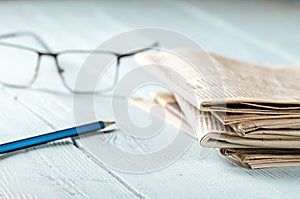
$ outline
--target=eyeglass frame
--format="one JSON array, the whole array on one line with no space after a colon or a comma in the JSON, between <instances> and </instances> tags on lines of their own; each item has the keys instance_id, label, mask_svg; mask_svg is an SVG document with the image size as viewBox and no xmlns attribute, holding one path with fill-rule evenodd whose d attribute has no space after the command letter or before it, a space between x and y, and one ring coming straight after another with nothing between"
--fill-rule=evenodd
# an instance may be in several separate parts
<instances>
[{"instance_id":1,"label":"eyeglass frame","mask_svg":"<svg viewBox=\"0 0 300 199\"><path fill-rule=\"evenodd\" d=\"M52 57L55 61L55 65L58 73L62 82L66 89L72 93L77 94L98 94L103 93L109 91L113 89L117 83L119 78L119 71L120 63L121 59L127 57L132 56L138 53L144 52L152 49L158 47L158 43L155 43L147 47L146 47L126 53L119 53L111 51L87 50L68 50L53 52L43 39L36 34L32 32L15 32L13 33L4 34L0 35L0 40L8 38L16 37L21 36L30 36L38 42L46 51L44 52L38 50L32 47L17 44L2 42L0 41L0 45L5 46L26 50L36 53L38 55L37 64L35 68L34 74L33 76L27 85L16 85L3 82L0 79L0 83L5 86L24 89L29 88L33 85L37 78L39 74L39 70L41 66L41 58L44 56L48 56ZM67 84L64 76L63 75L64 69L60 65L57 57L66 53L97 53L110 54L116 56L116 70L115 75L112 86L104 90L96 92L82 91L78 91L74 90Z\"/></svg>"}]
</instances>

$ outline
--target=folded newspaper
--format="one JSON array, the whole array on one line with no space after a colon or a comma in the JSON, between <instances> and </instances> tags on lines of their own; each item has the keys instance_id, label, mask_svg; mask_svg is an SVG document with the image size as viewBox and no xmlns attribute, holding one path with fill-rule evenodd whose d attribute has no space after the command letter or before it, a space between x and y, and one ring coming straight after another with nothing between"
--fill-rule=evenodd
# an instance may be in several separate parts
<instances>
[{"instance_id":1,"label":"folded newspaper","mask_svg":"<svg viewBox=\"0 0 300 199\"><path fill-rule=\"evenodd\" d=\"M148 101L148 106L155 102L168 110L173 125L177 126L176 115L183 114L185 122L184 131L197 138L202 146L207 147L220 148L221 153L244 165L255 168L286 166L300 166L300 95L298 81L300 72L299 67L268 67L242 62L212 54L208 55L201 50L193 49L183 49L170 52L142 53L136 56L136 62L155 78L170 88L174 95L166 94L159 94L152 100ZM141 105L143 100L134 100ZM149 66L159 66L154 68Z\"/></svg>"}]
</instances>

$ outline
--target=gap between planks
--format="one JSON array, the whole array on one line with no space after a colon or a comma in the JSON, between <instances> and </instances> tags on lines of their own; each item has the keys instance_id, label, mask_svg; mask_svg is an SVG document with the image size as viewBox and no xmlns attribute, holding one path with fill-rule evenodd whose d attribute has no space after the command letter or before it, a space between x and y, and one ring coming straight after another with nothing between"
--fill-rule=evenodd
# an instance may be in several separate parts
<instances>
[{"instance_id":1,"label":"gap between planks","mask_svg":"<svg viewBox=\"0 0 300 199\"><path fill-rule=\"evenodd\" d=\"M109 168L106 166L100 161L94 157L87 151L82 147L79 146L74 139L75 138L71 138L67 139L64 139L69 141L68 144L71 144L78 150L87 158L95 164L106 171L108 175L109 175L119 182L122 185L129 191L135 195L136 197L144 199L146 197L125 181ZM51 128L51 129L56 130L54 126L47 120L39 114L24 103L23 102L19 100L19 98L12 93L7 90L9 89L3 89L2 91L12 96L16 103L20 104L22 106L31 113L47 125Z\"/></svg>"}]
</instances>

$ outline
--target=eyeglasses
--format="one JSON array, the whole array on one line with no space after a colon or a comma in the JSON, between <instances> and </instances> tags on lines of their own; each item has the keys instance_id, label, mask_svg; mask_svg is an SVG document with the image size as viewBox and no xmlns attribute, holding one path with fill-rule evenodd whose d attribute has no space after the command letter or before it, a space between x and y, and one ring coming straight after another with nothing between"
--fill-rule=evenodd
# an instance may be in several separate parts
<instances>
[{"instance_id":1,"label":"eyeglasses","mask_svg":"<svg viewBox=\"0 0 300 199\"><path fill-rule=\"evenodd\" d=\"M38 76L40 67L41 58L44 56L49 56L54 58L55 62L55 66L64 86L72 93L89 94L106 92L114 88L119 78L119 67L121 59L127 57L152 49L159 45L156 43L150 46L123 54L109 51L73 50L69 50L53 53L46 43L37 35L31 32L19 32L17 33L13 33L0 35L0 40L3 39L21 36L29 36L36 40L45 50L44 52L38 50L27 46L19 45L6 42L0 42L0 83L6 86L21 88L29 88L34 83ZM105 71L101 76L101 80L96 89L90 89L83 86L80 87L76 86L76 80L79 74L84 72L86 77L94 75L93 70L94 69ZM81 70L83 64L89 64L88 70ZM87 58L94 61L86 62Z\"/></svg>"}]
</instances>

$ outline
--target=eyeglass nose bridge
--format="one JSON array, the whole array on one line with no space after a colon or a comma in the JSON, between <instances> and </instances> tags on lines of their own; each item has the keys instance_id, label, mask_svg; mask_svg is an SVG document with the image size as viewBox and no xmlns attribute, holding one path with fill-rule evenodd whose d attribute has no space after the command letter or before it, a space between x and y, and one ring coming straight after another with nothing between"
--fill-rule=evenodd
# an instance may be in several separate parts
<instances>
[{"instance_id":1,"label":"eyeglass nose bridge","mask_svg":"<svg viewBox=\"0 0 300 199\"><path fill-rule=\"evenodd\" d=\"M62 73L64 72L64 69L61 68L58 61L58 58L57 58L59 54L57 53L51 53L45 52L47 53L41 52L37 52L38 54L38 58L37 65L35 71L34 77L31 80L29 84L23 87L24 88L28 88L32 86L36 80L39 74L39 72L41 65L41 60L43 56L49 56L54 58L55 64L56 67L60 77L63 84L69 91L73 92L73 91L66 83L64 79L64 77Z\"/></svg>"},{"instance_id":2,"label":"eyeglass nose bridge","mask_svg":"<svg viewBox=\"0 0 300 199\"><path fill-rule=\"evenodd\" d=\"M44 52L38 52L40 58L44 56L49 56L54 58L56 67L57 67L57 70L59 74L63 73L64 71L59 65L57 57L58 57L58 53Z\"/></svg>"},{"instance_id":3,"label":"eyeglass nose bridge","mask_svg":"<svg viewBox=\"0 0 300 199\"><path fill-rule=\"evenodd\" d=\"M42 52L38 52L39 56L50 56L55 58L59 55L57 53L53 53L45 52L46 53Z\"/></svg>"}]
</instances>

